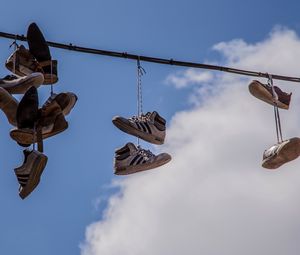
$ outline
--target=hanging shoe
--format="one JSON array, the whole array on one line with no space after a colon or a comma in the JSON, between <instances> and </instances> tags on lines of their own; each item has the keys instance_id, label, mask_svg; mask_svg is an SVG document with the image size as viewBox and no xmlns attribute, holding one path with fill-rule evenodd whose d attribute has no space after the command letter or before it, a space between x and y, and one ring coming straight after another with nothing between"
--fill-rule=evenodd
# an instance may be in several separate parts
<instances>
[{"instance_id":1,"label":"hanging shoe","mask_svg":"<svg viewBox=\"0 0 300 255\"><path fill-rule=\"evenodd\" d=\"M47 107L47 105L50 105L54 103L52 102L56 102L61 108L62 112L64 116L68 115L75 105L78 99L78 98L75 93L69 92L64 92L62 93L56 94L52 94L47 100L44 104L43 107Z\"/></svg>"},{"instance_id":2,"label":"hanging shoe","mask_svg":"<svg viewBox=\"0 0 300 255\"><path fill-rule=\"evenodd\" d=\"M166 153L162 153L157 156L153 154L148 150L141 149L140 147L136 147L133 143L128 143L123 147L116 150L115 153L114 167L116 175L126 175L134 173L152 169L163 165L167 163L171 160L171 156Z\"/></svg>"},{"instance_id":3,"label":"hanging shoe","mask_svg":"<svg viewBox=\"0 0 300 255\"><path fill-rule=\"evenodd\" d=\"M27 37L29 48L29 50L37 60L39 64L42 68L44 72L44 84L53 84L57 82L58 81L57 72L57 61L55 60L51 60L51 56L49 48L45 39L41 31L37 25L36 23L31 23L28 28L27 33Z\"/></svg>"},{"instance_id":4,"label":"hanging shoe","mask_svg":"<svg viewBox=\"0 0 300 255\"><path fill-rule=\"evenodd\" d=\"M28 89L19 103L16 114L17 126L19 128L28 128L33 129L35 124L38 119L38 103L39 105L38 98L38 93L36 87L33 86L29 89Z\"/></svg>"},{"instance_id":5,"label":"hanging shoe","mask_svg":"<svg viewBox=\"0 0 300 255\"><path fill-rule=\"evenodd\" d=\"M43 106L39 111L39 118L36 125L36 130L41 130L42 140L56 135L62 132L68 128L68 122L66 121L64 116L58 103L57 104L55 100L54 103L50 105ZM10 131L10 135L12 139L13 139L20 144L29 144L36 143L38 138L36 134L32 128L15 128Z\"/></svg>"},{"instance_id":6,"label":"hanging shoe","mask_svg":"<svg viewBox=\"0 0 300 255\"><path fill-rule=\"evenodd\" d=\"M34 151L25 150L23 151L24 155L24 161L22 165L21 166L14 169L17 178L20 185L19 190L19 196L23 199L24 199L36 188L40 181L40 178L45 167L48 159L47 156L37 151L33 150Z\"/></svg>"},{"instance_id":7,"label":"hanging shoe","mask_svg":"<svg viewBox=\"0 0 300 255\"><path fill-rule=\"evenodd\" d=\"M43 73L43 69L42 68L32 53L22 45L21 45L17 47L17 48L8 58L6 61L5 65L8 70L15 74L19 76L26 76L31 74L32 73L36 72Z\"/></svg>"},{"instance_id":8,"label":"hanging shoe","mask_svg":"<svg viewBox=\"0 0 300 255\"><path fill-rule=\"evenodd\" d=\"M114 125L124 132L133 135L142 139L148 142L159 145L164 143L166 127L166 123L165 119L160 116L156 111L154 111L138 117L134 116L128 119L118 116L114 117L112 121Z\"/></svg>"},{"instance_id":9,"label":"hanging shoe","mask_svg":"<svg viewBox=\"0 0 300 255\"><path fill-rule=\"evenodd\" d=\"M277 108L287 109L285 110L289 109L289 106L291 98L292 93L288 94L288 93L282 91L279 87L275 86L274 85L274 89L278 97L278 100L274 99L273 100L272 88L266 84L264 84L256 80L255 80L250 83L248 87L251 94L255 97L269 104L274 105L274 103L279 107Z\"/></svg>"},{"instance_id":10,"label":"hanging shoe","mask_svg":"<svg viewBox=\"0 0 300 255\"><path fill-rule=\"evenodd\" d=\"M6 90L0 87L0 107L2 111L3 111L7 118L9 123L14 126L17 126L16 116L18 105L18 101Z\"/></svg>"},{"instance_id":11,"label":"hanging shoe","mask_svg":"<svg viewBox=\"0 0 300 255\"><path fill-rule=\"evenodd\" d=\"M31 88L27 90L17 107L16 118L17 129L28 129L33 130L36 122L37 122L39 113L38 110L38 94L37 90L33 85ZM27 147L31 144L28 143L24 143L21 141L17 141L20 146Z\"/></svg>"},{"instance_id":12,"label":"hanging shoe","mask_svg":"<svg viewBox=\"0 0 300 255\"><path fill-rule=\"evenodd\" d=\"M14 94L23 94L32 86L36 87L37 88L41 85L43 84L44 78L43 74L41 73L32 73L27 76L23 77L18 77L14 75L8 75L1 79L0 80L0 87L6 89L9 93Z\"/></svg>"},{"instance_id":13,"label":"hanging shoe","mask_svg":"<svg viewBox=\"0 0 300 255\"><path fill-rule=\"evenodd\" d=\"M290 139L274 145L270 148L264 151L263 158L262 167L269 169L275 169L286 163L295 159L300 155L300 138L295 137Z\"/></svg>"}]
</instances>

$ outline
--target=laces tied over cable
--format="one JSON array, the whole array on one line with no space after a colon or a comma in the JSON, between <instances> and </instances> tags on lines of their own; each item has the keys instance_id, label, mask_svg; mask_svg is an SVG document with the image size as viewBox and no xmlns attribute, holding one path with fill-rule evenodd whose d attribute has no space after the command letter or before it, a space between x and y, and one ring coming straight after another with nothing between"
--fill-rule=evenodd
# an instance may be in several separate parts
<instances>
[{"instance_id":1,"label":"laces tied over cable","mask_svg":"<svg viewBox=\"0 0 300 255\"><path fill-rule=\"evenodd\" d=\"M17 72L16 71L16 60L17 62L16 57L16 50L19 46L17 43L17 36L15 36L14 40L9 47L9 48L14 47L13 63L13 73Z\"/></svg>"},{"instance_id":2,"label":"laces tied over cable","mask_svg":"<svg viewBox=\"0 0 300 255\"><path fill-rule=\"evenodd\" d=\"M145 69L141 66L140 61L140 56L138 56L137 61L137 115L138 121L143 121L143 105L142 88L142 76L146 73ZM140 140L141 139L137 138L137 143L139 147L140 141Z\"/></svg>"},{"instance_id":3,"label":"laces tied over cable","mask_svg":"<svg viewBox=\"0 0 300 255\"><path fill-rule=\"evenodd\" d=\"M278 143L282 143L283 142L281 126L279 111L277 103L278 101L278 96L274 88L273 82L272 75L267 73L268 79L268 86L271 87L272 92L272 96L274 108L274 113L276 129L277 141Z\"/></svg>"}]
</instances>

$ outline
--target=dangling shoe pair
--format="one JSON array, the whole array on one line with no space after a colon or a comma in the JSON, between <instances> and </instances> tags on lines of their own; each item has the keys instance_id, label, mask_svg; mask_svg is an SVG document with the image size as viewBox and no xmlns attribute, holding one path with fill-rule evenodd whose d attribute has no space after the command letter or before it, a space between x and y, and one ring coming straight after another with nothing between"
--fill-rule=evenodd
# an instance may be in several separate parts
<instances>
[{"instance_id":1,"label":"dangling shoe pair","mask_svg":"<svg viewBox=\"0 0 300 255\"><path fill-rule=\"evenodd\" d=\"M300 138L295 137L281 142L279 142L263 152L263 158L262 167L269 169L275 169L286 163L291 161L297 158L300 154ZM249 90L252 95L261 100L271 105L275 106L279 108L288 110L289 108L292 93L288 94L288 93L282 91L279 87L270 85L268 84L264 84L260 82L255 80L249 84Z\"/></svg>"},{"instance_id":2,"label":"dangling shoe pair","mask_svg":"<svg viewBox=\"0 0 300 255\"><path fill-rule=\"evenodd\" d=\"M42 73L44 79L43 84L53 84L58 81L57 70L57 60L52 60L49 48L44 37L42 33L36 24L33 23L29 25L27 32L27 37L29 48L29 50L22 45L17 47L14 53L7 59L6 64L7 69L19 76L26 76L36 72Z\"/></svg>"},{"instance_id":3,"label":"dangling shoe pair","mask_svg":"<svg viewBox=\"0 0 300 255\"><path fill-rule=\"evenodd\" d=\"M31 87L25 94L19 104L10 94L3 93L4 91L0 89L0 101L2 96L5 98L6 106L1 108L1 102L0 107L5 113L8 119L11 124L16 124L17 128L11 130L10 136L21 145L26 147L33 143L36 143L38 138L34 129L41 130L42 140L62 132L67 129L69 123L65 120L65 116L68 115L74 106L77 100L77 96L73 93L69 92L65 93L53 94L39 110L38 107L38 95L36 87Z\"/></svg>"},{"instance_id":4,"label":"dangling shoe pair","mask_svg":"<svg viewBox=\"0 0 300 255\"><path fill-rule=\"evenodd\" d=\"M171 156L166 153L162 153L158 155L155 155L148 150L143 149L138 146L137 147L132 143L128 143L123 147L116 150L115 153L114 167L116 175L126 175L130 174L155 168L163 165L167 163L171 160ZM124 132L133 135L151 143L160 145L164 143L166 126L166 121L155 111L137 117L135 116L131 118L127 119L119 116L115 117L112 121L114 125Z\"/></svg>"}]
</instances>

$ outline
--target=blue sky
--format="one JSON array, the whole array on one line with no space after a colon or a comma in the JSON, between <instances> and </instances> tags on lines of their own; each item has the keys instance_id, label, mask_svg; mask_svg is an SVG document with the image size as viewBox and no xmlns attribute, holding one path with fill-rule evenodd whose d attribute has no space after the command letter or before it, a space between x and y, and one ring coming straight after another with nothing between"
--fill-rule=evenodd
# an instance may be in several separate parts
<instances>
[{"instance_id":1,"label":"blue sky","mask_svg":"<svg viewBox=\"0 0 300 255\"><path fill-rule=\"evenodd\" d=\"M55 92L71 91L77 94L79 99L75 108L67 118L69 122L69 129L57 136L45 141L45 152L49 159L40 184L33 194L23 202L18 196L18 185L13 170L23 162L22 148L9 138L10 127L2 113L0 115L1 131L0 150L1 156L0 201L1 206L0 229L0 248L2 254L17 255L54 254L80 254L79 244L84 241L86 227L93 222L101 219L103 211L107 206L107 200L116 190L110 186L113 179L123 179L113 175L112 163L115 148L135 139L119 131L112 125L111 120L114 115L130 116L136 114L136 65L134 61L84 54L51 48L52 57L59 61L59 83L55 85ZM194 1L190 0L182 1L100 1L59 1L43 2L34 0L22 1L9 1L1 0L2 12L0 19L0 31L21 34L26 34L27 26L32 22L37 22L47 40L89 47L196 62L215 61L222 63L223 58L211 49L216 43L241 38L250 43L264 40L276 25L285 26L300 34L299 1L293 1L249 1ZM191 89L177 90L165 84L166 76L185 69L176 67L142 63L147 73L143 78L144 102L145 111L157 110L169 121L176 112L189 109L190 105L187 99ZM9 39L0 38L0 58L3 62L0 72L3 77L8 73L4 66L4 62L11 52ZM40 104L44 103L51 88L44 86L39 89Z\"/></svg>"}]
</instances>

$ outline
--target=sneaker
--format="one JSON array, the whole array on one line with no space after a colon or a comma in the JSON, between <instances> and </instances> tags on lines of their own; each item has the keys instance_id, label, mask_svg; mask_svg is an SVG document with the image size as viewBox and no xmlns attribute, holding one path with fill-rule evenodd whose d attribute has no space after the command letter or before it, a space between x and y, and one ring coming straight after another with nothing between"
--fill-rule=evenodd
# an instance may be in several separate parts
<instances>
[{"instance_id":1,"label":"sneaker","mask_svg":"<svg viewBox=\"0 0 300 255\"><path fill-rule=\"evenodd\" d=\"M40 178L45 167L48 159L47 156L37 151L33 150L34 151L25 150L23 151L24 155L24 161L22 165L21 166L14 169L17 178L20 185L19 188L19 196L23 199L24 199L36 188L40 181Z\"/></svg>"},{"instance_id":2,"label":"sneaker","mask_svg":"<svg viewBox=\"0 0 300 255\"><path fill-rule=\"evenodd\" d=\"M63 115L60 107L55 101L53 104L42 107L39 111L39 119L36 125L36 130L41 129L42 139L45 139L56 135L62 132L68 128L68 123L65 119L64 115ZM34 132L33 128L15 128L10 131L10 135L12 139L13 139L20 144L26 145L38 142L37 141L37 136Z\"/></svg>"},{"instance_id":3,"label":"sneaker","mask_svg":"<svg viewBox=\"0 0 300 255\"><path fill-rule=\"evenodd\" d=\"M27 37L29 48L29 50L37 60L44 72L44 84L53 84L57 82L58 81L57 72L57 61L55 60L51 60L51 56L50 52L49 47L41 31L37 25L36 23L31 23L28 28L27 33Z\"/></svg>"},{"instance_id":4,"label":"sneaker","mask_svg":"<svg viewBox=\"0 0 300 255\"><path fill-rule=\"evenodd\" d=\"M14 75L8 75L1 79L0 80L0 87L6 89L9 93L14 94L23 94L32 86L36 87L37 88L41 85L43 84L44 78L43 74L41 73L32 73L27 76L23 77L18 77Z\"/></svg>"},{"instance_id":5,"label":"sneaker","mask_svg":"<svg viewBox=\"0 0 300 255\"><path fill-rule=\"evenodd\" d=\"M38 118L38 103L39 105L38 98L38 93L36 87L33 86L29 89L28 89L19 103L16 114L17 126L19 128L28 128L33 129L36 122L37 122Z\"/></svg>"},{"instance_id":6,"label":"sneaker","mask_svg":"<svg viewBox=\"0 0 300 255\"><path fill-rule=\"evenodd\" d=\"M49 105L53 104L53 102L54 102L58 103L61 109L64 116L68 115L73 108L76 103L78 99L78 98L75 93L69 92L64 92L66 93L52 94L44 104L43 107L47 107Z\"/></svg>"},{"instance_id":7,"label":"sneaker","mask_svg":"<svg viewBox=\"0 0 300 255\"><path fill-rule=\"evenodd\" d=\"M155 111L146 114L138 117L134 116L128 119L118 116L114 117L112 121L114 125L124 132L138 137L148 142L159 145L164 143L166 126L166 121Z\"/></svg>"},{"instance_id":8,"label":"sneaker","mask_svg":"<svg viewBox=\"0 0 300 255\"><path fill-rule=\"evenodd\" d=\"M44 72L42 68L36 59L30 52L28 49L27 49L22 45L21 45L17 47L17 48L8 58L6 61L5 65L8 70L19 76L26 76L31 74L32 73L37 72L42 73Z\"/></svg>"},{"instance_id":9,"label":"sneaker","mask_svg":"<svg viewBox=\"0 0 300 255\"><path fill-rule=\"evenodd\" d=\"M281 143L273 145L272 147L264 151L263 158L262 167L269 169L275 169L286 163L295 159L300 155L300 138L294 137Z\"/></svg>"},{"instance_id":10,"label":"sneaker","mask_svg":"<svg viewBox=\"0 0 300 255\"><path fill-rule=\"evenodd\" d=\"M275 104L280 108L288 110L291 98L292 93L288 94L288 93L282 91L279 87L275 86L274 85L274 89L278 97L278 99L274 99L272 95L272 88L266 84L262 84L262 83L256 80L255 80L250 83L248 87L251 94L255 97L267 103L273 105Z\"/></svg>"},{"instance_id":11,"label":"sneaker","mask_svg":"<svg viewBox=\"0 0 300 255\"><path fill-rule=\"evenodd\" d=\"M114 167L116 175L126 175L134 173L152 169L163 165L167 163L171 160L171 156L166 153L162 153L156 156L157 155L152 154L149 150L145 150L139 147L137 147L132 143L128 143L123 147L116 150L115 153Z\"/></svg>"},{"instance_id":12,"label":"sneaker","mask_svg":"<svg viewBox=\"0 0 300 255\"><path fill-rule=\"evenodd\" d=\"M9 123L14 126L17 126L16 116L18 105L18 101L6 90L1 87L0 88L0 107L2 111L3 111L7 118Z\"/></svg>"}]
</instances>

